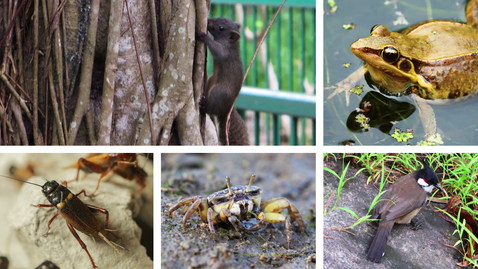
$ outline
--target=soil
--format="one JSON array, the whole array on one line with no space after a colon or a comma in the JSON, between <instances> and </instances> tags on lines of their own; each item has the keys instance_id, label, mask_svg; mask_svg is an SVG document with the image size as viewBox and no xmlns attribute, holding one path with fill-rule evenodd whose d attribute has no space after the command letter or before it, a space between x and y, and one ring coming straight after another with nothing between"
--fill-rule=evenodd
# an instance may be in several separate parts
<instances>
[{"instance_id":1,"label":"soil","mask_svg":"<svg viewBox=\"0 0 478 269\"><path fill-rule=\"evenodd\" d=\"M162 168L161 179L162 188L161 207L161 268L315 268L316 244L316 224L315 219L316 197L316 167L315 154L162 154L161 163ZM302 235L296 221L291 223L293 234L289 250L287 246L285 227L283 223L268 224L258 231L252 233L238 232L228 223L215 226L219 242L215 241L206 224L194 213L186 223L186 229L183 229L181 208L174 212L171 217L166 216L168 209L180 199L198 195L205 198L210 194L226 188L225 176L231 177L231 187L247 185L252 172L258 176L253 185L263 188L262 198L286 197L298 209L306 223L306 234ZM245 227L256 224L255 220L242 222ZM281 212L287 215L287 209Z\"/></svg>"}]
</instances>

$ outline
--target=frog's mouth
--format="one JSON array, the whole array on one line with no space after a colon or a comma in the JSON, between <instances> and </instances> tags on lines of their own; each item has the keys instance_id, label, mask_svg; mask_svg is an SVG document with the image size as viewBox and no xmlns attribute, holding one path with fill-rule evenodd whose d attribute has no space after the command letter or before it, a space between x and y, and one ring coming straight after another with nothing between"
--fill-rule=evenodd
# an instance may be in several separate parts
<instances>
[{"instance_id":1,"label":"frog's mouth","mask_svg":"<svg viewBox=\"0 0 478 269\"><path fill-rule=\"evenodd\" d=\"M383 69L383 68L368 64L366 68L370 74L372 78L376 83L390 91L396 93L401 93L405 92L408 88L412 86L417 85L417 83L411 80L410 75L406 74L402 76L397 76L396 73L391 72L390 69Z\"/></svg>"},{"instance_id":2,"label":"frog's mouth","mask_svg":"<svg viewBox=\"0 0 478 269\"><path fill-rule=\"evenodd\" d=\"M366 71L369 72L372 78L376 83L390 91L396 93L402 93L412 86L417 86L427 88L431 85L420 75L416 74L412 63L408 58L401 57L393 64L388 63L383 60L381 56L381 50L355 46L357 42L351 45L351 50L355 55L366 63L365 66ZM396 66L402 66L403 70L400 69Z\"/></svg>"},{"instance_id":3,"label":"frog's mouth","mask_svg":"<svg viewBox=\"0 0 478 269\"><path fill-rule=\"evenodd\" d=\"M369 65L381 70L391 76L398 77L405 77L413 81L415 72L413 69L413 63L408 67L406 72L398 68L396 64L403 60L409 60L402 57L392 64L384 61L381 56L381 50L377 49L372 49L365 47L353 47L354 43L351 48L351 50L357 57L361 59Z\"/></svg>"}]
</instances>

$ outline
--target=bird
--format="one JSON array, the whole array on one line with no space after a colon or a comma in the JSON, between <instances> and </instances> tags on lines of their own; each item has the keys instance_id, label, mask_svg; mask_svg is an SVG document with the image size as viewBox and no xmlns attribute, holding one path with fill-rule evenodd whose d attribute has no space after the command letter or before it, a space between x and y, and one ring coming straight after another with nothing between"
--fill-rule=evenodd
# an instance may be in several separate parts
<instances>
[{"instance_id":1,"label":"bird","mask_svg":"<svg viewBox=\"0 0 478 269\"><path fill-rule=\"evenodd\" d=\"M372 219L380 219L379 225L375 236L367 252L367 260L372 262L379 263L383 255L388 238L395 223L410 223L412 219L426 203L429 195L435 187L443 191L438 181L438 177L432 168L428 165L427 161L423 161L418 159L423 164L423 168L415 171L410 174L401 177L393 184L391 188L382 195L379 202L374 206L373 210Z\"/></svg>"}]
</instances>

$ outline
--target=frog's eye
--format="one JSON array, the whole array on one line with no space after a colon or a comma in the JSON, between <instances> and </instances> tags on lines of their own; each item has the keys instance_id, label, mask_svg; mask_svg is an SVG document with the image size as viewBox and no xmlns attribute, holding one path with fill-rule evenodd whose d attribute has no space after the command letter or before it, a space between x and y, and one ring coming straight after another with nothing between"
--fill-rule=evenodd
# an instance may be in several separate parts
<instances>
[{"instance_id":1,"label":"frog's eye","mask_svg":"<svg viewBox=\"0 0 478 269\"><path fill-rule=\"evenodd\" d=\"M396 62L399 58L400 55L398 50L391 46L387 46L382 50L381 55L382 59L383 59L388 63L392 64Z\"/></svg>"},{"instance_id":2,"label":"frog's eye","mask_svg":"<svg viewBox=\"0 0 478 269\"><path fill-rule=\"evenodd\" d=\"M375 29L379 26L381 25L377 24L373 26L370 31L370 34L372 34Z\"/></svg>"}]
</instances>

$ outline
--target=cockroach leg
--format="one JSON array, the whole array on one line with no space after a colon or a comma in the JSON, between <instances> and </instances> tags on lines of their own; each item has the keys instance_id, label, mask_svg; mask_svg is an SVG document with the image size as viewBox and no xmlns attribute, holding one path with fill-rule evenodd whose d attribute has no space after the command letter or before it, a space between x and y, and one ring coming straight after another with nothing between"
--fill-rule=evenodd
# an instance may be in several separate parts
<instances>
[{"instance_id":1,"label":"cockroach leg","mask_svg":"<svg viewBox=\"0 0 478 269\"><path fill-rule=\"evenodd\" d=\"M105 229L108 229L109 216L109 212L106 209L102 208L87 204L85 204L90 210L92 212L97 212L102 213L106 215L105 222Z\"/></svg>"},{"instance_id":2,"label":"cockroach leg","mask_svg":"<svg viewBox=\"0 0 478 269\"><path fill-rule=\"evenodd\" d=\"M97 186L94 192L93 193L94 196L97 191L99 187L101 181L103 177L105 177L109 172L113 170L113 167L109 167L105 172L101 174L100 178L99 178Z\"/></svg>"},{"instance_id":3,"label":"cockroach leg","mask_svg":"<svg viewBox=\"0 0 478 269\"><path fill-rule=\"evenodd\" d=\"M58 210L57 212L50 220L47 227L48 227L47 231L44 236L48 236L47 235L49 232L51 223L52 223L55 218L59 215Z\"/></svg>"},{"instance_id":4,"label":"cockroach leg","mask_svg":"<svg viewBox=\"0 0 478 269\"><path fill-rule=\"evenodd\" d=\"M93 268L98 268L95 264L88 250L87 249L86 245L80 238L75 230L70 223L66 222L67 225L69 229L73 235L77 240L81 246L86 252L88 255L91 262L93 266Z\"/></svg>"},{"instance_id":5,"label":"cockroach leg","mask_svg":"<svg viewBox=\"0 0 478 269\"><path fill-rule=\"evenodd\" d=\"M59 214L58 212L57 212L48 223L48 227L47 232L43 235L46 236L47 236L49 232L50 228L50 226L53 221ZM51 204L36 204L38 205L34 205L32 206L39 207L55 207Z\"/></svg>"},{"instance_id":6,"label":"cockroach leg","mask_svg":"<svg viewBox=\"0 0 478 269\"><path fill-rule=\"evenodd\" d=\"M126 166L124 165L135 165L133 166L138 167L138 163L137 159L136 161L121 161L121 160L116 163L118 163L118 167L123 168Z\"/></svg>"}]
</instances>

